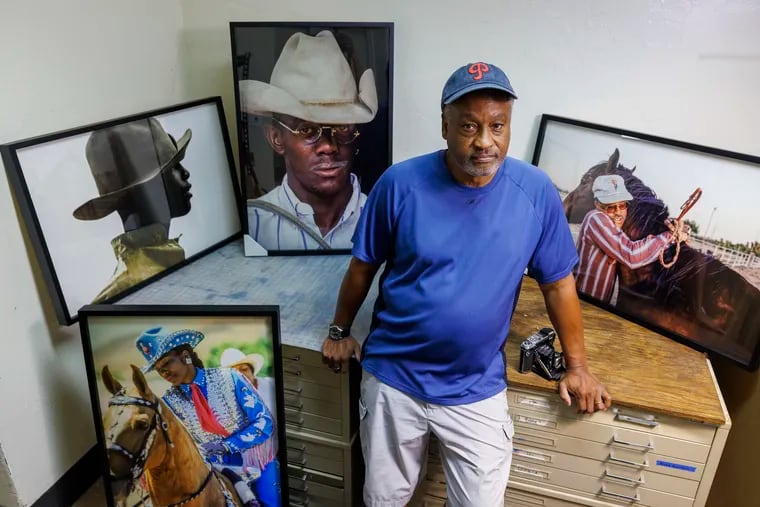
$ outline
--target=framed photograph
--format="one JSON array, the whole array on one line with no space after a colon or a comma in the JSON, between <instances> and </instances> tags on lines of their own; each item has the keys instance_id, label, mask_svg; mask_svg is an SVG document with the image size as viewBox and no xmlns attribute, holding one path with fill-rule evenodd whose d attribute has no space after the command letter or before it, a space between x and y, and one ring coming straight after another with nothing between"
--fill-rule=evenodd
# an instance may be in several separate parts
<instances>
[{"instance_id":1,"label":"framed photograph","mask_svg":"<svg viewBox=\"0 0 760 507\"><path fill-rule=\"evenodd\" d=\"M245 211L246 255L261 255L325 253L346 253L350 250L352 235L368 193L383 171L391 164L393 65L393 23L301 23L233 22L230 26L242 186L246 202Z\"/></svg>"},{"instance_id":2,"label":"framed photograph","mask_svg":"<svg viewBox=\"0 0 760 507\"><path fill-rule=\"evenodd\" d=\"M232 505L266 507L288 505L282 368L279 329L279 311L277 306L173 306L87 305L78 313L98 443L103 455L102 473L109 507L187 505Z\"/></svg>"},{"instance_id":3,"label":"framed photograph","mask_svg":"<svg viewBox=\"0 0 760 507\"><path fill-rule=\"evenodd\" d=\"M220 97L214 97L0 146L6 171L60 322L68 325L75 321L77 310L86 304L111 302L168 272L239 236L241 232L240 194Z\"/></svg>"},{"instance_id":4,"label":"framed photograph","mask_svg":"<svg viewBox=\"0 0 760 507\"><path fill-rule=\"evenodd\" d=\"M757 369L760 357L760 219L756 218L757 189L760 185L760 157L753 156L550 115L542 115L533 161L551 177L563 200L565 212L578 247L580 260L575 273L578 293L586 299L688 345L729 359L751 370Z\"/></svg>"}]
</instances>

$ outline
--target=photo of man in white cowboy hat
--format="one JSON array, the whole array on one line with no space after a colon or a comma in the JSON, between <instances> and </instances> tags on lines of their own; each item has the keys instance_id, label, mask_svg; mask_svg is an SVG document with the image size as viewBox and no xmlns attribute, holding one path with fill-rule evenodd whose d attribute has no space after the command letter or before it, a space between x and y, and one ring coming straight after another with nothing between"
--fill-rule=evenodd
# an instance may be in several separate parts
<instances>
[{"instance_id":1,"label":"photo of man in white cowboy hat","mask_svg":"<svg viewBox=\"0 0 760 507\"><path fill-rule=\"evenodd\" d=\"M272 377L259 376L264 364L264 357L260 354L255 353L247 354L236 348L227 348L222 352L220 360L220 367L234 368L250 381L259 394L265 404L271 411L276 412L276 397L275 382Z\"/></svg>"},{"instance_id":2,"label":"photo of man in white cowboy hat","mask_svg":"<svg viewBox=\"0 0 760 507\"><path fill-rule=\"evenodd\" d=\"M167 132L156 118L152 117L98 130L90 135L85 148L86 157L99 194L76 208L72 215L79 220L97 220L117 211L125 231L111 240L117 266L112 278L94 299L93 303L104 301L184 260L185 252L176 239L169 239L169 220L189 214L191 207L190 174L181 163L192 136L191 130L187 129L180 139L176 140Z\"/></svg>"},{"instance_id":3,"label":"photo of man in white cowboy hat","mask_svg":"<svg viewBox=\"0 0 760 507\"><path fill-rule=\"evenodd\" d=\"M331 30L322 30L314 36L298 31L288 37L274 65L269 82L253 79L239 79L238 84L241 113L255 118L271 151L283 160L285 173L281 183L262 196L247 201L248 232L252 239L267 250L347 249L351 247L351 238L366 199L360 184L360 168L355 166L362 126L373 121L378 111L378 97L374 71L370 68L355 74L351 69L356 66L345 45L341 46Z\"/></svg>"}]
</instances>

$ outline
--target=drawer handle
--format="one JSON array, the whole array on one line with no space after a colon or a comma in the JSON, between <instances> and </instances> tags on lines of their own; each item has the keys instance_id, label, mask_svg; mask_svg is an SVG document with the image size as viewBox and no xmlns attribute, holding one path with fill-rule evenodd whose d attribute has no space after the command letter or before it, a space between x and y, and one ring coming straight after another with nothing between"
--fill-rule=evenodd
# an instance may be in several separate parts
<instances>
[{"instance_id":1,"label":"drawer handle","mask_svg":"<svg viewBox=\"0 0 760 507\"><path fill-rule=\"evenodd\" d=\"M614 474L609 473L609 471L605 469L603 479L608 478L618 480L626 483L632 485L643 485L645 482L643 478L641 478L638 480L625 477Z\"/></svg>"},{"instance_id":2,"label":"drawer handle","mask_svg":"<svg viewBox=\"0 0 760 507\"><path fill-rule=\"evenodd\" d=\"M302 374L303 373L299 370L283 369L284 373L295 376L301 376Z\"/></svg>"},{"instance_id":3,"label":"drawer handle","mask_svg":"<svg viewBox=\"0 0 760 507\"><path fill-rule=\"evenodd\" d=\"M647 451L654 450L654 446L651 441L647 444L641 444L620 440L613 433L612 441L613 445L622 445L628 447L632 447L639 448L643 449Z\"/></svg>"},{"instance_id":4,"label":"drawer handle","mask_svg":"<svg viewBox=\"0 0 760 507\"><path fill-rule=\"evenodd\" d=\"M288 464L290 464L298 466L306 466L307 462L307 460L306 458L302 458L299 462L299 460L294 460L292 461L288 460Z\"/></svg>"},{"instance_id":5,"label":"drawer handle","mask_svg":"<svg viewBox=\"0 0 760 507\"><path fill-rule=\"evenodd\" d=\"M285 356L284 359L291 361L300 361L301 359L301 358L300 354L297 354L293 356Z\"/></svg>"},{"instance_id":6,"label":"drawer handle","mask_svg":"<svg viewBox=\"0 0 760 507\"><path fill-rule=\"evenodd\" d=\"M649 468L648 460L644 459L643 463L639 463L632 461L622 459L615 456L611 450L609 456L609 461L632 466L639 468Z\"/></svg>"},{"instance_id":7,"label":"drawer handle","mask_svg":"<svg viewBox=\"0 0 760 507\"><path fill-rule=\"evenodd\" d=\"M554 439L543 437L534 437L534 436L515 433L514 438L515 441L524 442L531 444L548 446L552 447L556 447L556 443Z\"/></svg>"},{"instance_id":8,"label":"drawer handle","mask_svg":"<svg viewBox=\"0 0 760 507\"><path fill-rule=\"evenodd\" d=\"M300 417L296 420L292 420L288 418L286 413L286 423L291 424L293 424L299 426L303 426L304 422L304 421L303 417Z\"/></svg>"},{"instance_id":9,"label":"drawer handle","mask_svg":"<svg viewBox=\"0 0 760 507\"><path fill-rule=\"evenodd\" d=\"M295 388L283 387L283 391L294 394L300 394L302 393L302 389L301 387Z\"/></svg>"},{"instance_id":10,"label":"drawer handle","mask_svg":"<svg viewBox=\"0 0 760 507\"><path fill-rule=\"evenodd\" d=\"M655 420L641 417L637 417L617 412L615 415L615 419L621 421L627 422L651 428L657 427L660 424Z\"/></svg>"},{"instance_id":11,"label":"drawer handle","mask_svg":"<svg viewBox=\"0 0 760 507\"><path fill-rule=\"evenodd\" d=\"M298 452L304 452L306 448L306 444L302 444L299 446L294 446L288 445L286 450L290 450ZM306 476L304 475L302 480L306 480Z\"/></svg>"},{"instance_id":12,"label":"drawer handle","mask_svg":"<svg viewBox=\"0 0 760 507\"><path fill-rule=\"evenodd\" d=\"M295 500L291 499L290 507L306 507L308 506L310 502L309 497L304 497L306 498Z\"/></svg>"},{"instance_id":13,"label":"drawer handle","mask_svg":"<svg viewBox=\"0 0 760 507\"><path fill-rule=\"evenodd\" d=\"M303 488L296 487L292 486L289 485L289 489L292 491L294 491L300 493L308 493L309 490L308 485L304 484Z\"/></svg>"},{"instance_id":14,"label":"drawer handle","mask_svg":"<svg viewBox=\"0 0 760 507\"><path fill-rule=\"evenodd\" d=\"M633 502L640 502L640 497L638 492L633 497L608 491L605 488L603 484L601 489L600 494L622 499Z\"/></svg>"},{"instance_id":15,"label":"drawer handle","mask_svg":"<svg viewBox=\"0 0 760 507\"><path fill-rule=\"evenodd\" d=\"M294 410L301 411L303 408L303 402L296 404L289 404L285 403L283 407L288 408Z\"/></svg>"}]
</instances>

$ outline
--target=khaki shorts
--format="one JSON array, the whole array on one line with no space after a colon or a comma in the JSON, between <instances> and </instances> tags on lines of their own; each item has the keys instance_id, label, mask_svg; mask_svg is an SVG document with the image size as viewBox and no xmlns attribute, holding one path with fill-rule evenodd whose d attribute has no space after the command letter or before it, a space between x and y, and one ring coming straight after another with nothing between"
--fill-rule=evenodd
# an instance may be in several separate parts
<instances>
[{"instance_id":1,"label":"khaki shorts","mask_svg":"<svg viewBox=\"0 0 760 507\"><path fill-rule=\"evenodd\" d=\"M363 498L368 507L393 507L407 505L424 475L429 433L433 432L440 442L440 448L447 484L447 506L493 507L503 506L512 455L513 424L509 415L505 390L485 400L465 405L446 406L427 403L395 390L364 370L361 385L360 412L360 435L366 470Z\"/></svg>"}]
</instances>

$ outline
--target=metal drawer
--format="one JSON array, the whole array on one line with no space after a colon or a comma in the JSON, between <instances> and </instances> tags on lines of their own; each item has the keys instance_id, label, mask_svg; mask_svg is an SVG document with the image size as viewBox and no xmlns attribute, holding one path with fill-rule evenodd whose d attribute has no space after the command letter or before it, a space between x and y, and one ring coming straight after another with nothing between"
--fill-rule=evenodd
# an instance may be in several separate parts
<instances>
[{"instance_id":1,"label":"metal drawer","mask_svg":"<svg viewBox=\"0 0 760 507\"><path fill-rule=\"evenodd\" d=\"M511 467L510 477L515 480L568 488L580 492L585 496L604 502L622 502L651 507L693 507L693 498L686 497L649 489L642 486L629 486L607 478L602 479L579 473L562 470L540 465L528 464L514 460Z\"/></svg>"},{"instance_id":2,"label":"metal drawer","mask_svg":"<svg viewBox=\"0 0 760 507\"><path fill-rule=\"evenodd\" d=\"M577 414L574 408L567 407L556 394L540 394L513 389L508 389L508 403L511 409L524 409L551 414L573 420L612 425L617 427L645 432L705 444L711 446L717 427L658 414L650 414L625 408L615 407L609 410L592 414Z\"/></svg>"},{"instance_id":3,"label":"metal drawer","mask_svg":"<svg viewBox=\"0 0 760 507\"><path fill-rule=\"evenodd\" d=\"M306 413L296 410L285 407L285 417L286 425L298 430L310 430L341 437L344 433L344 422L340 419L329 418Z\"/></svg>"},{"instance_id":4,"label":"metal drawer","mask_svg":"<svg viewBox=\"0 0 760 507\"><path fill-rule=\"evenodd\" d=\"M585 440L536 430L524 427L517 427L513 440L515 447L526 445L538 448L557 451L563 453L630 467L637 469L646 469L663 474L697 481L701 480L705 464L681 459L676 459L642 449L633 449Z\"/></svg>"},{"instance_id":5,"label":"metal drawer","mask_svg":"<svg viewBox=\"0 0 760 507\"><path fill-rule=\"evenodd\" d=\"M286 397L308 398L312 399L323 400L329 402L342 403L341 392L341 387L330 387L314 383L310 381L305 381L302 377L284 375L284 393Z\"/></svg>"},{"instance_id":6,"label":"metal drawer","mask_svg":"<svg viewBox=\"0 0 760 507\"><path fill-rule=\"evenodd\" d=\"M428 473L424 481L420 485L411 506L416 507L443 507L446 503L447 493L443 469L439 461L428 462ZM508 487L505 496L505 507L579 507L579 504L573 503L550 497L525 492Z\"/></svg>"},{"instance_id":7,"label":"metal drawer","mask_svg":"<svg viewBox=\"0 0 760 507\"><path fill-rule=\"evenodd\" d=\"M295 467L288 465L288 483L290 502L290 506L333 507L344 505L348 505L341 478L336 477L306 469Z\"/></svg>"},{"instance_id":8,"label":"metal drawer","mask_svg":"<svg viewBox=\"0 0 760 507\"><path fill-rule=\"evenodd\" d=\"M287 458L288 464L324 472L340 477L344 477L344 449L340 448L299 439L288 436L287 441Z\"/></svg>"},{"instance_id":9,"label":"metal drawer","mask_svg":"<svg viewBox=\"0 0 760 507\"><path fill-rule=\"evenodd\" d=\"M508 487L505 497L505 502L504 507L580 507L580 504L574 503L567 501L546 496L530 493L512 488Z\"/></svg>"},{"instance_id":10,"label":"metal drawer","mask_svg":"<svg viewBox=\"0 0 760 507\"><path fill-rule=\"evenodd\" d=\"M320 385L332 387L340 389L341 383L344 375L334 373L323 365L317 366L305 364L289 364L283 360L283 375L286 387L289 381L294 381L299 379L315 383Z\"/></svg>"},{"instance_id":11,"label":"metal drawer","mask_svg":"<svg viewBox=\"0 0 760 507\"><path fill-rule=\"evenodd\" d=\"M659 491L687 497L694 498L699 485L698 481L692 480L656 473L647 469L622 466L608 462L604 462L517 444L513 450L513 463L520 462L543 465L563 470L569 470L579 473L635 487L640 486Z\"/></svg>"},{"instance_id":12,"label":"metal drawer","mask_svg":"<svg viewBox=\"0 0 760 507\"><path fill-rule=\"evenodd\" d=\"M294 346L282 344L282 352L283 366L287 367L289 365L305 364L327 368L322 361L322 357L321 352Z\"/></svg>"},{"instance_id":13,"label":"metal drawer","mask_svg":"<svg viewBox=\"0 0 760 507\"><path fill-rule=\"evenodd\" d=\"M317 399L311 398L294 393L288 391L284 393L284 408L295 411L309 413L331 418L340 419L342 414L342 408L339 397L332 401L327 401L323 399Z\"/></svg>"},{"instance_id":14,"label":"metal drawer","mask_svg":"<svg viewBox=\"0 0 760 507\"><path fill-rule=\"evenodd\" d=\"M640 431L627 429L608 424L601 424L584 420L563 418L544 412L531 411L513 407L509 409L517 431L521 428L528 428L556 434L570 436L607 444L612 448L625 448L651 452L680 459L702 463L706 462L710 449L709 445L678 439Z\"/></svg>"}]
</instances>

